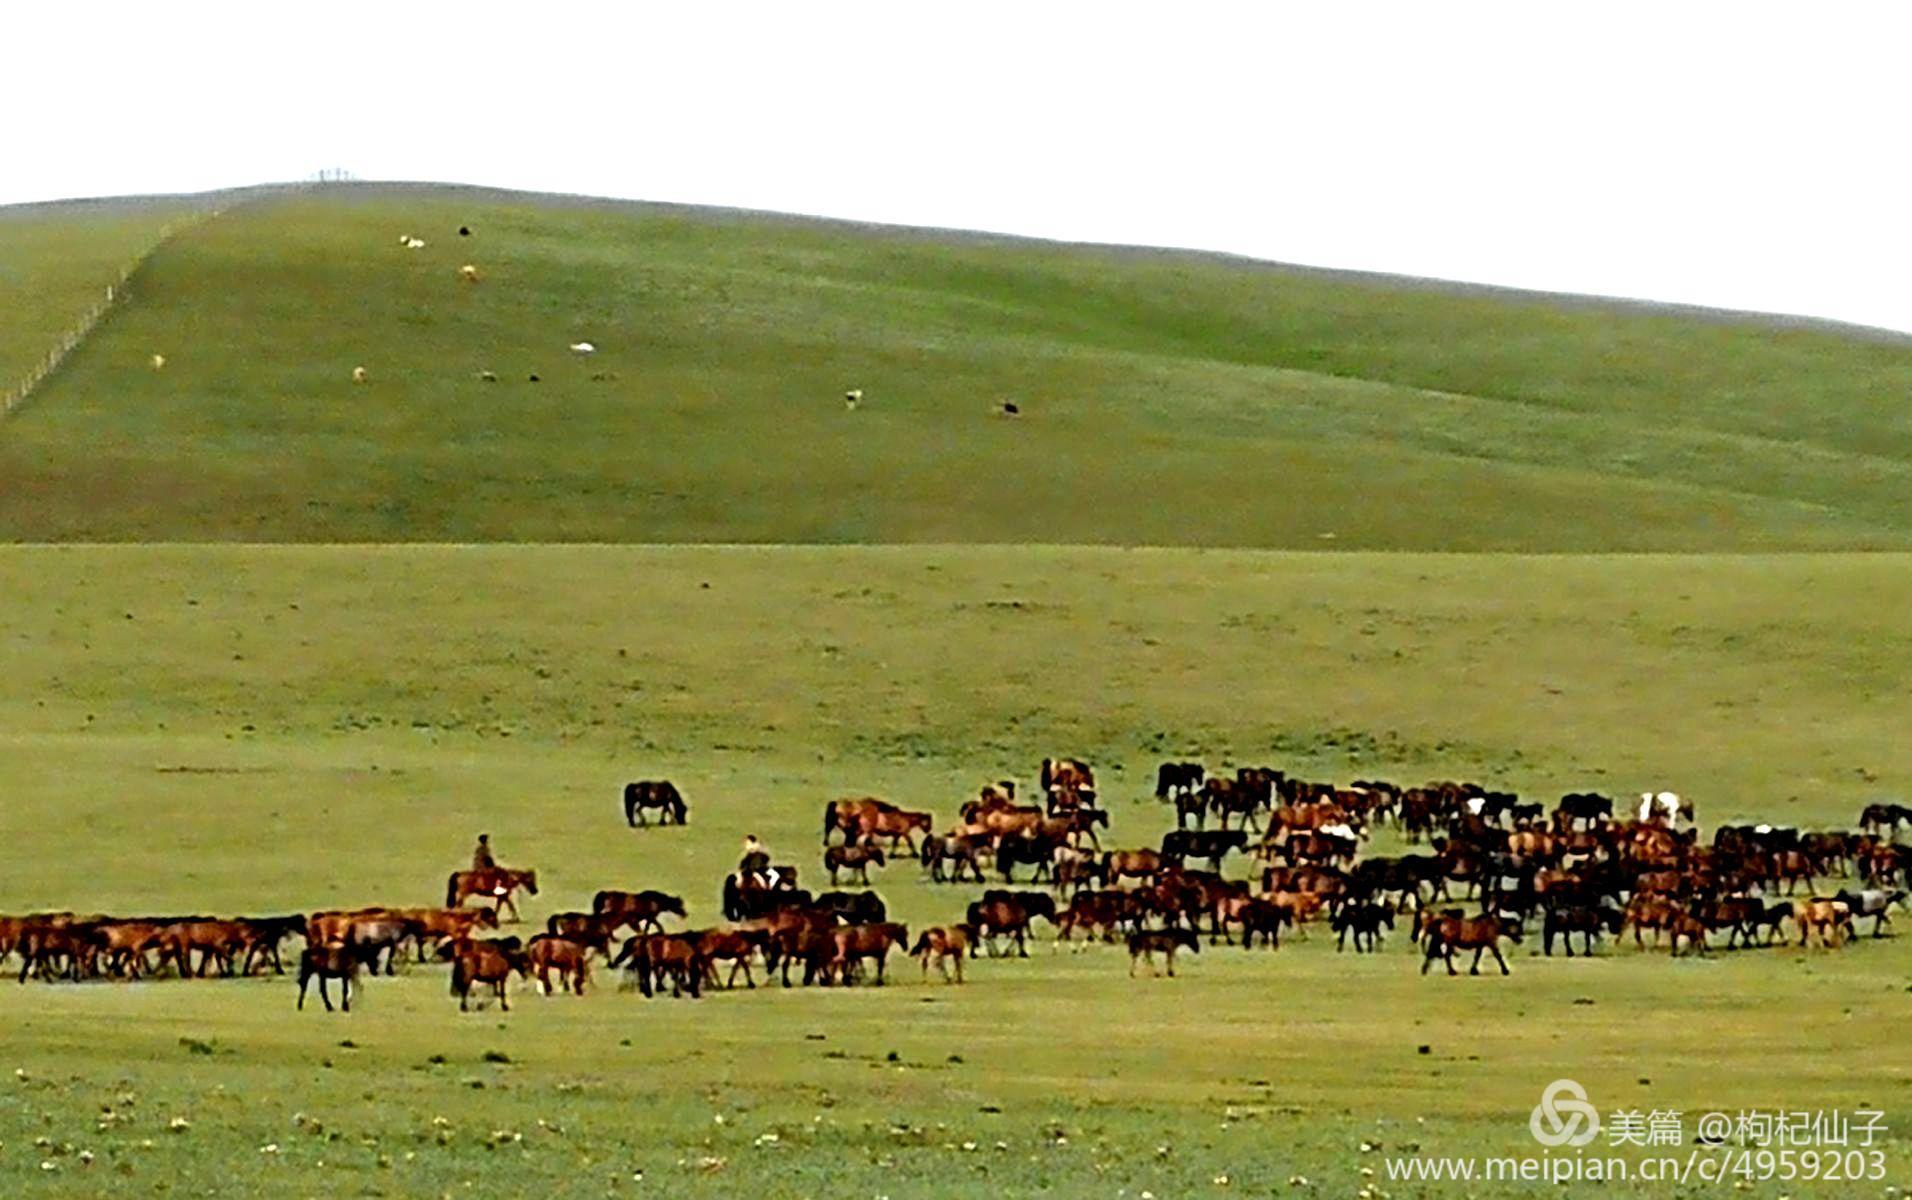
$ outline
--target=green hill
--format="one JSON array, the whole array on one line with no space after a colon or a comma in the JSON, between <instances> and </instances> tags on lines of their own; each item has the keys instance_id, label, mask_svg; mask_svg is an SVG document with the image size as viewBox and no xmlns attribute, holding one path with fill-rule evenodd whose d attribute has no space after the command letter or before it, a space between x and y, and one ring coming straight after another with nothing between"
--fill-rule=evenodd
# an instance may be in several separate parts
<instances>
[{"instance_id":1,"label":"green hill","mask_svg":"<svg viewBox=\"0 0 1912 1200\"><path fill-rule=\"evenodd\" d=\"M122 269L155 241L164 225L190 212L196 204L187 198L157 198L128 201L101 200L0 207L0 393L14 386L102 294Z\"/></svg>"},{"instance_id":2,"label":"green hill","mask_svg":"<svg viewBox=\"0 0 1912 1200\"><path fill-rule=\"evenodd\" d=\"M0 536L16 540L815 542L1037 542L1530 551L1891 548L1912 546L1912 347L1880 336L1284 269L1191 254L1096 249L738 214L439 188L363 186L258 198L173 240L148 263L128 304L0 432ZM8 346L32 342L48 308L27 304L0 317ZM19 239L45 236L31 219L0 221L8 262ZM851 413L841 396L854 386L867 400ZM479 285L458 278L466 261L483 270Z\"/></svg>"}]
</instances>

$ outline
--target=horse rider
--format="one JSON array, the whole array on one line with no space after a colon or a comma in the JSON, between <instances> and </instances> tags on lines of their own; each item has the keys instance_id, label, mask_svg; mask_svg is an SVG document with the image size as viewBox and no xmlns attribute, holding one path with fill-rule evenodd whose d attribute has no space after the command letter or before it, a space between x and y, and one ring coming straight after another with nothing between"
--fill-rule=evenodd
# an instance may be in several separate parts
<instances>
[{"instance_id":1,"label":"horse rider","mask_svg":"<svg viewBox=\"0 0 1912 1200\"><path fill-rule=\"evenodd\" d=\"M739 862L738 871L741 879L749 881L757 886L774 887L778 881L778 874L770 865L769 852L753 833L744 838L742 856Z\"/></svg>"},{"instance_id":2,"label":"horse rider","mask_svg":"<svg viewBox=\"0 0 1912 1200\"><path fill-rule=\"evenodd\" d=\"M489 834L481 833L472 853L471 863L473 871L481 871L494 869L497 865L493 856L489 842Z\"/></svg>"}]
</instances>

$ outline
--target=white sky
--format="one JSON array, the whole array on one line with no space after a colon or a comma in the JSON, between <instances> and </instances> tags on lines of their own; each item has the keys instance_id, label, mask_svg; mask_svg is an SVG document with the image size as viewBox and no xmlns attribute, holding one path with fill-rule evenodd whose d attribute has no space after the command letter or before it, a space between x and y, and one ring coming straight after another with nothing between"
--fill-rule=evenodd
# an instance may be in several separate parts
<instances>
[{"instance_id":1,"label":"white sky","mask_svg":"<svg viewBox=\"0 0 1912 1200\"><path fill-rule=\"evenodd\" d=\"M1084 240L1190 246L1303 263L1822 316L1912 331L1908 121L1912 112L1912 5L1526 1L1518 4L1208 3L889 2L573 4L153 4L10 4L0 23L10 51L0 83L0 202L208 188L306 176L321 166L344 166L364 178L426 179L767 209Z\"/></svg>"}]
</instances>

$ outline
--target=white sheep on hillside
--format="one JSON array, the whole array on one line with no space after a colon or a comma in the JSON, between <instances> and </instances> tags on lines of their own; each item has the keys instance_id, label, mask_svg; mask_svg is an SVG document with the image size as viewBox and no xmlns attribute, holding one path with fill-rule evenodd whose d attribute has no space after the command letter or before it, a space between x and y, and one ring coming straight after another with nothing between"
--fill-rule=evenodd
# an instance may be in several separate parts
<instances>
[{"instance_id":1,"label":"white sheep on hillside","mask_svg":"<svg viewBox=\"0 0 1912 1200\"><path fill-rule=\"evenodd\" d=\"M369 376L366 368L361 365L353 368L351 377L354 384L365 384L368 380Z\"/></svg>"}]
</instances>

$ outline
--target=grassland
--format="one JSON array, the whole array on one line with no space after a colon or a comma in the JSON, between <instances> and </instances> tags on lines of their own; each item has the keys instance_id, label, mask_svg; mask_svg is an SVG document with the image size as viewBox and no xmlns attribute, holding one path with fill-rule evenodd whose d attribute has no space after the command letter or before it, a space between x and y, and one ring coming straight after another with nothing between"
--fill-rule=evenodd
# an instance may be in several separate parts
<instances>
[{"instance_id":1,"label":"grassland","mask_svg":"<svg viewBox=\"0 0 1912 1200\"><path fill-rule=\"evenodd\" d=\"M582 905L602 885L681 890L702 923L747 831L814 871L821 804L866 791L949 814L979 784L1061 751L1098 764L1119 845L1154 843L1169 820L1146 796L1154 763L1184 755L1331 777L1470 777L1531 793L1676 787L1703 817L1845 827L1866 799L1912 791L1912 353L1903 339L1294 271L1223 260L441 188L364 187L253 196L154 255L117 312L0 434L0 541L0 564L0 909L257 912L434 900L480 829L544 883L526 916ZM1319 933L1270 955L1206 950L1174 981L1133 980L1112 948L975 963L970 986L789 991L649 1003L614 989L460 1017L436 968L373 981L350 1017L294 1012L288 982L0 987L0 1194L1008 1195L1453 1194L1384 1180L1387 1155L1532 1153L1525 1120L1546 1082L1569 1075L1611 1109L1884 1109L1894 1185L1912 1187L1905 1018L1912 955L1900 937L1833 952L1782 947L1691 962L1622 949L1571 962L1518 952L1510 979L1422 979L1403 939L1375 958L1338 955ZM0 211L0 365L31 361L170 208ZM626 831L617 786L654 774L676 779L694 806L688 829ZM974 889L934 889L903 864L877 886L913 926L955 918ZM1881 1194L1877 1184L1755 1194Z\"/></svg>"},{"instance_id":2,"label":"grassland","mask_svg":"<svg viewBox=\"0 0 1912 1200\"><path fill-rule=\"evenodd\" d=\"M1526 790L1678 786L1710 821L1753 816L1843 825L1867 795L1906 787L1911 558L1885 555L1597 558L1029 548L135 547L22 547L0 557L4 778L0 830L9 905L274 912L361 901L430 902L479 828L544 882L531 915L579 904L606 884L682 888L705 920L743 832L754 831L810 869L822 801L866 789L948 813L977 784L1065 746L1104 764L1117 844L1153 842L1168 820L1145 794L1155 760L1185 753L1335 775L1475 775ZM1128 980L1126 957L1109 949L976 964L970 986L737 994L672 1005L605 989L580 1001L521 996L510 1014L457 1015L438 970L372 982L351 1018L292 1013L289 983L12 988L0 992L0 1079L0 1172L9 1193L279 1190L404 1195L480 1190L574 1194L1269 1194L1306 1175L1318 1194L1351 1195L1387 1153L1516 1153L1540 1087L1562 1074L1581 1080L1604 1108L1904 1107L1912 1074L1902 1046L1909 955L1901 938L1829 954L1788 948L1691 963L1625 950L1571 963L1516 954L1510 979L1423 979L1402 944L1371 960L1336 954L1319 934L1270 956L1210 949L1173 981ZM617 784L660 772L678 780L694 804L690 828L627 832L617 810ZM971 889L934 889L899 865L877 886L912 924L955 918ZM1888 1149L1900 1187L1912 1167L1902 1127Z\"/></svg>"},{"instance_id":3,"label":"grassland","mask_svg":"<svg viewBox=\"0 0 1912 1200\"><path fill-rule=\"evenodd\" d=\"M416 542L1088 543L1312 548L1533 551L1851 549L1912 547L1912 347L1899 340L1402 285L1185 255L1108 251L627 205L547 203L456 189L350 188L253 200L170 244L140 277L140 302L117 316L0 438L0 535L14 539ZM581 337L601 347L588 361L564 349ZM853 414L839 400L849 386L869 397ZM478 287L459 282L465 261L486 272ZM994 415L1005 398L1025 410L1020 421ZM0 247L30 225L0 222Z\"/></svg>"},{"instance_id":4,"label":"grassland","mask_svg":"<svg viewBox=\"0 0 1912 1200\"><path fill-rule=\"evenodd\" d=\"M27 374L132 261L156 241L163 226L193 210L193 201L183 198L142 200L137 202L79 201L66 204L0 207L0 390L11 386Z\"/></svg>"}]
</instances>

